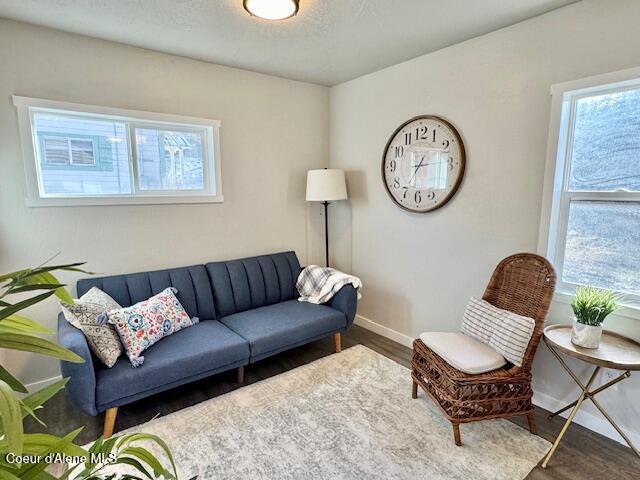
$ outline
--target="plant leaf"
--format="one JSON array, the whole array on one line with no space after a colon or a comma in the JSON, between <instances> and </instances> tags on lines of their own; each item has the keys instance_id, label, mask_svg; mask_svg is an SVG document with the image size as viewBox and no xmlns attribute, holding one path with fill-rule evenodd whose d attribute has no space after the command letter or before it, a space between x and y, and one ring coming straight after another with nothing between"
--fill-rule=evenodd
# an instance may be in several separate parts
<instances>
[{"instance_id":1,"label":"plant leaf","mask_svg":"<svg viewBox=\"0 0 640 480\"><path fill-rule=\"evenodd\" d=\"M148 479L153 480L153 478L144 467L141 462L131 457L121 457L113 464L124 464L129 465L135 468L141 473L145 475Z\"/></svg>"},{"instance_id":2,"label":"plant leaf","mask_svg":"<svg viewBox=\"0 0 640 480\"><path fill-rule=\"evenodd\" d=\"M35 434L24 434L24 453L39 455L49 451L55 445L63 438L52 435L40 433ZM89 453L84 449L70 442L65 448L56 453L64 453L68 455L86 457ZM71 435L71 442L78 435L83 428L78 429L69 433L65 438Z\"/></svg>"},{"instance_id":3,"label":"plant leaf","mask_svg":"<svg viewBox=\"0 0 640 480\"><path fill-rule=\"evenodd\" d=\"M143 447L130 446L122 451L122 454L131 456L136 457L149 466L154 472L156 476L162 475L169 478L173 478L170 472L167 471L153 454Z\"/></svg>"},{"instance_id":4,"label":"plant leaf","mask_svg":"<svg viewBox=\"0 0 640 480\"><path fill-rule=\"evenodd\" d=\"M29 274L15 283L11 289L11 293L17 292L21 288L26 288L34 286L40 286L35 289L42 289L44 285L52 285L57 286L54 290L54 294L63 301L70 304L74 304L73 299L64 287L64 285L49 271L45 271L44 269L40 269L40 271L34 271Z\"/></svg>"},{"instance_id":5,"label":"plant leaf","mask_svg":"<svg viewBox=\"0 0 640 480\"><path fill-rule=\"evenodd\" d=\"M1 365L0 366L0 379L6 383L15 391L21 393L28 393L28 392L25 386Z\"/></svg>"},{"instance_id":6,"label":"plant leaf","mask_svg":"<svg viewBox=\"0 0 640 480\"><path fill-rule=\"evenodd\" d=\"M38 284L25 285L20 287L12 288L10 294L21 293L36 290L55 290L62 286L67 286L63 284L61 284L36 283Z\"/></svg>"},{"instance_id":7,"label":"plant leaf","mask_svg":"<svg viewBox=\"0 0 640 480\"><path fill-rule=\"evenodd\" d=\"M20 480L19 477L18 477L7 471L0 468L0 480Z\"/></svg>"},{"instance_id":8,"label":"plant leaf","mask_svg":"<svg viewBox=\"0 0 640 480\"><path fill-rule=\"evenodd\" d=\"M24 480L34 480L40 472L44 471L48 464L45 460L47 453L67 453L73 451L73 455L85 455L86 453L81 447L75 446L72 442L82 429L82 427L69 433L61 438L40 434L36 434L32 437L35 441L33 443L33 448L43 449L36 455L41 455L42 459L38 463L26 465L20 470L20 478ZM35 437L38 437L36 441Z\"/></svg>"},{"instance_id":9,"label":"plant leaf","mask_svg":"<svg viewBox=\"0 0 640 480\"><path fill-rule=\"evenodd\" d=\"M4 435L4 439L7 443L7 447L8 451L20 456L23 450L23 427L21 411L19 402L10 386L5 382L0 380L0 420L2 424Z\"/></svg>"},{"instance_id":10,"label":"plant leaf","mask_svg":"<svg viewBox=\"0 0 640 480\"><path fill-rule=\"evenodd\" d=\"M165 442L159 437L155 435L150 434L138 433L128 435L124 436L118 441L117 448L124 448L133 442L138 441L148 440L153 442L157 444L163 450L170 462L173 470L174 475L177 479L177 471L175 463L173 457L169 448Z\"/></svg>"},{"instance_id":11,"label":"plant leaf","mask_svg":"<svg viewBox=\"0 0 640 480\"><path fill-rule=\"evenodd\" d=\"M58 480L54 476L45 471L41 471L34 479L35 480Z\"/></svg>"},{"instance_id":12,"label":"plant leaf","mask_svg":"<svg viewBox=\"0 0 640 480\"><path fill-rule=\"evenodd\" d=\"M26 416L30 416L32 418L42 426L46 428L47 425L37 416L34 410L26 406L21 402L20 401L21 411L22 409L23 420Z\"/></svg>"},{"instance_id":13,"label":"plant leaf","mask_svg":"<svg viewBox=\"0 0 640 480\"><path fill-rule=\"evenodd\" d=\"M19 275L13 275L9 277L13 281L9 284L18 284L22 282L27 278L36 275L57 270L70 271L78 272L88 274L92 274L92 273L79 268L87 262L75 262L77 263L64 264L45 266L41 266L36 268L23 270L15 273L19 273ZM0 281L4 280L0 277Z\"/></svg>"},{"instance_id":14,"label":"plant leaf","mask_svg":"<svg viewBox=\"0 0 640 480\"><path fill-rule=\"evenodd\" d=\"M49 291L30 298L22 301L12 305L4 308L0 310L0 320L8 317L29 306L33 305L42 301L54 294L54 291Z\"/></svg>"},{"instance_id":15,"label":"plant leaf","mask_svg":"<svg viewBox=\"0 0 640 480\"><path fill-rule=\"evenodd\" d=\"M64 378L27 396L22 399L22 403L31 411L35 410L43 405L47 401L58 393L66 384L69 380L69 378Z\"/></svg>"},{"instance_id":16,"label":"plant leaf","mask_svg":"<svg viewBox=\"0 0 640 480\"><path fill-rule=\"evenodd\" d=\"M85 361L82 358L73 352L62 347L55 343L45 339L27 334L15 333L8 333L0 332L0 348L4 348L14 350L26 351L40 354L75 363L82 363Z\"/></svg>"},{"instance_id":17,"label":"plant leaf","mask_svg":"<svg viewBox=\"0 0 640 480\"><path fill-rule=\"evenodd\" d=\"M3 282L10 279L14 279L24 274L30 270L28 269L22 269L24 270L20 270L1 275L0 276L0 282Z\"/></svg>"},{"instance_id":18,"label":"plant leaf","mask_svg":"<svg viewBox=\"0 0 640 480\"><path fill-rule=\"evenodd\" d=\"M0 326L9 326L17 330L41 334L53 335L55 332L45 327L39 323L26 317L14 314L0 321Z\"/></svg>"},{"instance_id":19,"label":"plant leaf","mask_svg":"<svg viewBox=\"0 0 640 480\"><path fill-rule=\"evenodd\" d=\"M40 266L29 269L24 269L9 273L0 275L0 282L8 280L12 280L13 283L19 282L30 276L45 272L57 270L77 271L82 269L76 268L85 264L87 262L76 262L74 263L53 265L47 266Z\"/></svg>"}]
</instances>

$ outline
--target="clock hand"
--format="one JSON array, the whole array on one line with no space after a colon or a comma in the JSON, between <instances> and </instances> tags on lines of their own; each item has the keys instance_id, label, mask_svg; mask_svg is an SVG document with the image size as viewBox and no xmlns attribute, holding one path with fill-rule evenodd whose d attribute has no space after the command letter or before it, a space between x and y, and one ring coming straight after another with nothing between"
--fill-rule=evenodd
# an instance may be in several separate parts
<instances>
[{"instance_id":1,"label":"clock hand","mask_svg":"<svg viewBox=\"0 0 640 480\"><path fill-rule=\"evenodd\" d=\"M410 178L409 183L411 183L414 179L416 175L419 168L424 167L431 165L446 163L447 162L442 160L438 160L431 162L423 163L424 161L424 156L418 165L413 167L415 169L414 170Z\"/></svg>"},{"instance_id":2,"label":"clock hand","mask_svg":"<svg viewBox=\"0 0 640 480\"><path fill-rule=\"evenodd\" d=\"M409 183L410 183L414 180L418 170L422 165L423 167L424 158L423 156L420 162L417 166L414 167L414 171L411 176Z\"/></svg>"}]
</instances>

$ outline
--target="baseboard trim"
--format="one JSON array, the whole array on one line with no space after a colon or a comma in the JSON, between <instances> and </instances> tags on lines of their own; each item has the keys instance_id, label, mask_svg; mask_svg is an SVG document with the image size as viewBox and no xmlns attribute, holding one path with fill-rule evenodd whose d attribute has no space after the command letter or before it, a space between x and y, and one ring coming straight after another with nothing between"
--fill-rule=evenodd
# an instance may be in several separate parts
<instances>
[{"instance_id":1,"label":"baseboard trim","mask_svg":"<svg viewBox=\"0 0 640 480\"><path fill-rule=\"evenodd\" d=\"M382 325L371 320L361 315L356 315L354 321L355 324L396 342L407 347L411 348L413 343L414 338L408 336Z\"/></svg>"},{"instance_id":2,"label":"baseboard trim","mask_svg":"<svg viewBox=\"0 0 640 480\"><path fill-rule=\"evenodd\" d=\"M624 441L610 424L605 419L581 409L576 415L574 421L588 429L601 434L618 442L626 446ZM353 323L407 347L412 348L413 338L376 322L370 319L357 314ZM568 403L557 399L539 391L534 391L533 401L534 405L552 412L560 409ZM640 445L640 434L623 428L623 430L635 445ZM565 412L561 416L567 419L569 412Z\"/></svg>"},{"instance_id":3,"label":"baseboard trim","mask_svg":"<svg viewBox=\"0 0 640 480\"><path fill-rule=\"evenodd\" d=\"M58 381L62 378L61 375L58 375L53 377L35 382L27 384L25 384L26 389L31 393L32 393L48 386Z\"/></svg>"}]
</instances>

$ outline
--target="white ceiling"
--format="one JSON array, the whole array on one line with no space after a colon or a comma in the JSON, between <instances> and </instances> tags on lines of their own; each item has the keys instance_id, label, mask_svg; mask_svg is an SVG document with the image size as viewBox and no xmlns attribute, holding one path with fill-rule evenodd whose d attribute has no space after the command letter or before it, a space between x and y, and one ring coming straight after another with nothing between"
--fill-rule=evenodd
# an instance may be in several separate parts
<instances>
[{"instance_id":1,"label":"white ceiling","mask_svg":"<svg viewBox=\"0 0 640 480\"><path fill-rule=\"evenodd\" d=\"M576 0L300 0L300 10L297 16L281 22L271 22L248 16L239 0L0 0L0 16L90 36L221 64L326 85L333 85L512 24L574 2Z\"/></svg>"}]
</instances>

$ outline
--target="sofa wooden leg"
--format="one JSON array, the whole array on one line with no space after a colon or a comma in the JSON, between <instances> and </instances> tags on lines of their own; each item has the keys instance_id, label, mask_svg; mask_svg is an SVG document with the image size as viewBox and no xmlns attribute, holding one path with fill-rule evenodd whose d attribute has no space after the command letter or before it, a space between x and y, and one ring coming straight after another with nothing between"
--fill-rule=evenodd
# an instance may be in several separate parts
<instances>
[{"instance_id":1,"label":"sofa wooden leg","mask_svg":"<svg viewBox=\"0 0 640 480\"><path fill-rule=\"evenodd\" d=\"M412 399L417 399L418 387L418 385L416 381L414 380L412 380Z\"/></svg>"},{"instance_id":2,"label":"sofa wooden leg","mask_svg":"<svg viewBox=\"0 0 640 480\"><path fill-rule=\"evenodd\" d=\"M117 406L106 410L105 415L103 435L103 438L106 439L112 436L117 415L118 410Z\"/></svg>"},{"instance_id":3,"label":"sofa wooden leg","mask_svg":"<svg viewBox=\"0 0 640 480\"><path fill-rule=\"evenodd\" d=\"M335 353L337 353L341 352L341 333L335 333L333 337L334 341L334 345Z\"/></svg>"},{"instance_id":4,"label":"sofa wooden leg","mask_svg":"<svg viewBox=\"0 0 640 480\"><path fill-rule=\"evenodd\" d=\"M245 384L244 383L244 366L241 366L237 368L237 383L239 383L241 385Z\"/></svg>"},{"instance_id":5,"label":"sofa wooden leg","mask_svg":"<svg viewBox=\"0 0 640 480\"><path fill-rule=\"evenodd\" d=\"M530 413L526 415L530 432L535 435L537 435L537 429L535 423L533 412Z\"/></svg>"},{"instance_id":6,"label":"sofa wooden leg","mask_svg":"<svg viewBox=\"0 0 640 480\"><path fill-rule=\"evenodd\" d=\"M461 441L460 430L460 425L458 424L453 424L453 429L455 445L457 446L461 446L462 445Z\"/></svg>"}]
</instances>

